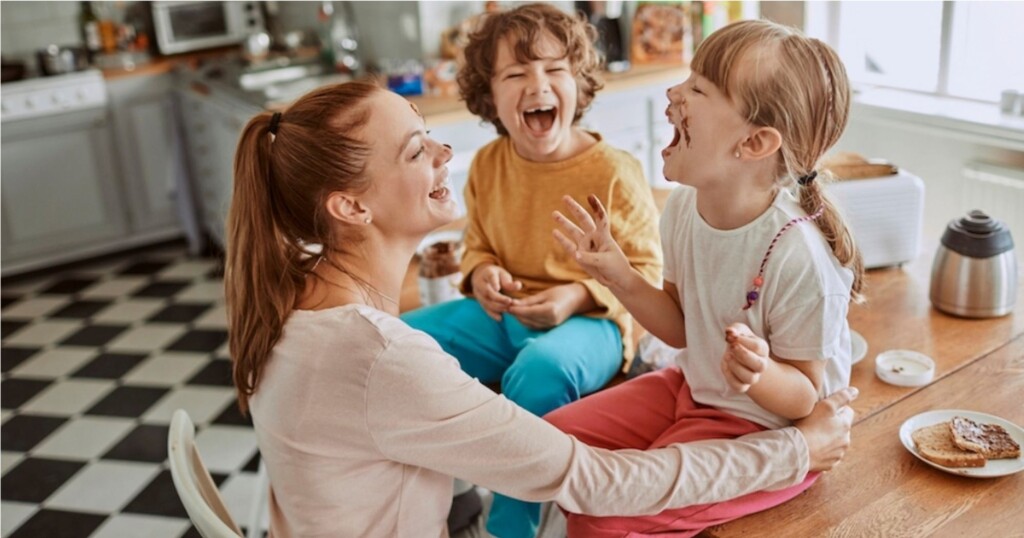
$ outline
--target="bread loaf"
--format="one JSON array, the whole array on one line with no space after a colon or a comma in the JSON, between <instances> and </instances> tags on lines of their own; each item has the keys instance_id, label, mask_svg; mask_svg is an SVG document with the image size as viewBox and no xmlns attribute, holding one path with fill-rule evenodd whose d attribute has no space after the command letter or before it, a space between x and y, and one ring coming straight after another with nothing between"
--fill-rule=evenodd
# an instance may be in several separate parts
<instances>
[{"instance_id":1,"label":"bread loaf","mask_svg":"<svg viewBox=\"0 0 1024 538\"><path fill-rule=\"evenodd\" d=\"M962 449L954 443L948 421L934 425L920 428L912 432L911 436L920 455L930 461L946 467L983 467L986 463L985 457L978 453Z\"/></svg>"}]
</instances>

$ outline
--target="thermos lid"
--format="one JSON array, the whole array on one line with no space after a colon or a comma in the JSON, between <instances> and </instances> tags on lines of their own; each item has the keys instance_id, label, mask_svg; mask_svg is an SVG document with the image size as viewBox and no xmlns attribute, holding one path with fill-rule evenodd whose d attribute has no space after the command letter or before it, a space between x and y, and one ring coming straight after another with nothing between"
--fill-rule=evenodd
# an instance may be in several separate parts
<instances>
[{"instance_id":1,"label":"thermos lid","mask_svg":"<svg viewBox=\"0 0 1024 538\"><path fill-rule=\"evenodd\" d=\"M951 221L948 225L941 239L941 243L949 249L962 255L974 258L986 258L1000 254L1013 249L1014 245L1009 229L1002 221L993 218L981 210L972 210L964 217Z\"/></svg>"}]
</instances>

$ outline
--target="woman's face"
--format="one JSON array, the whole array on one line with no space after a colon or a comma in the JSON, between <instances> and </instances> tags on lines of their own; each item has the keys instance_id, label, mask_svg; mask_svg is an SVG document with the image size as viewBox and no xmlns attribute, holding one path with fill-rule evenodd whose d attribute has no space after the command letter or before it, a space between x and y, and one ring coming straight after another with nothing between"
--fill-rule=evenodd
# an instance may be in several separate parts
<instances>
[{"instance_id":1,"label":"woman's face","mask_svg":"<svg viewBox=\"0 0 1024 538\"><path fill-rule=\"evenodd\" d=\"M379 229L412 236L421 236L438 227L454 220L459 210L454 199L446 163L452 158L452 149L428 137L423 118L412 103L391 91L381 91L369 98L370 118L363 130L362 136L370 142L371 152L367 164L367 173L371 178L371 189L361 197L372 211L372 220Z\"/></svg>"}]
</instances>

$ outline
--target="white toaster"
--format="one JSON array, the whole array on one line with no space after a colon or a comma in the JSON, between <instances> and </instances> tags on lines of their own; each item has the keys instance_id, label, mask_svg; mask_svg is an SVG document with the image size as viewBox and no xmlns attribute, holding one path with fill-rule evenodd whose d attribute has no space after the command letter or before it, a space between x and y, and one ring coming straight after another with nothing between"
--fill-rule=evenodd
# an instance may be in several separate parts
<instances>
[{"instance_id":1,"label":"white toaster","mask_svg":"<svg viewBox=\"0 0 1024 538\"><path fill-rule=\"evenodd\" d=\"M842 212L862 253L865 267L873 268L897 265L914 260L920 252L924 204L924 183L919 177L900 169L898 174L885 177L836 181L828 185L827 189Z\"/></svg>"}]
</instances>

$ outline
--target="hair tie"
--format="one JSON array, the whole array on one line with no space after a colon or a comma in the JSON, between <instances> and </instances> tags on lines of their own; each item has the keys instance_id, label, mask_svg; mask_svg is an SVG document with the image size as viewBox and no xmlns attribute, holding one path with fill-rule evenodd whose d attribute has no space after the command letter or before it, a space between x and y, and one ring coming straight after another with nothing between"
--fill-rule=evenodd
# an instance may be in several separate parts
<instances>
[{"instance_id":1,"label":"hair tie","mask_svg":"<svg viewBox=\"0 0 1024 538\"><path fill-rule=\"evenodd\" d=\"M802 186L806 186L813 182L813 181L817 176L817 171L813 171L809 174L801 177L797 180L798 184Z\"/></svg>"},{"instance_id":2,"label":"hair tie","mask_svg":"<svg viewBox=\"0 0 1024 538\"><path fill-rule=\"evenodd\" d=\"M268 131L272 134L276 136L277 131L281 118L282 114L279 112L274 112L270 120Z\"/></svg>"}]
</instances>

